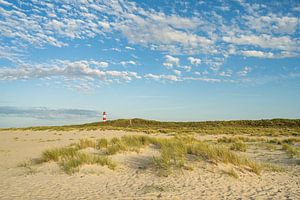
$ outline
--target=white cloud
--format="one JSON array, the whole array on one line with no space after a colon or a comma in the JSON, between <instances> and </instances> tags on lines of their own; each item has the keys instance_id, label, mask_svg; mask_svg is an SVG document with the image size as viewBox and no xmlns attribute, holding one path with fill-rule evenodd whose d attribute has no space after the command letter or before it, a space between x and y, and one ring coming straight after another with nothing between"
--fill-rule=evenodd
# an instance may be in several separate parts
<instances>
[{"instance_id":1,"label":"white cloud","mask_svg":"<svg viewBox=\"0 0 300 200\"><path fill-rule=\"evenodd\" d=\"M240 55L241 50L248 51L254 50L265 52L269 49L280 50L277 57L298 57L300 43L296 36L299 25L299 18L291 13L282 14L274 14L262 4L255 4L240 2L247 12L237 15L233 12L232 22L222 15L212 12L209 16L205 13L199 13L196 9L190 8L190 17L184 17L177 13L167 14L161 11L156 11L150 8L144 8L133 2L121 1L63 1L54 0L49 2L39 1L29 1L25 4L33 9L31 13L19 4L14 5L12 9L6 6L13 5L6 0L0 0L1 5L5 5L0 12L2 19L0 23L0 35L5 39L6 45L25 48L31 45L35 47L42 47L49 45L60 47L69 45L72 40L77 39L83 40L96 37L111 38L109 34L122 33L131 44L138 44L154 50L158 50L173 54L184 54L193 55L201 53L208 54ZM246 49L247 44L263 49ZM219 8L228 10L228 5L223 4ZM193 64L198 64L200 60L188 60ZM134 48L126 46L127 50L134 50ZM110 50L121 51L117 47ZM260 10L264 11L264 15L260 14ZM239 49L239 45L243 45L243 49ZM163 66L171 67L170 63ZM222 43L224 40L227 44Z\"/></svg>"},{"instance_id":2,"label":"white cloud","mask_svg":"<svg viewBox=\"0 0 300 200\"><path fill-rule=\"evenodd\" d=\"M157 80L155 81L162 80L175 81L179 81L179 78L177 76L173 75L161 75L163 74L157 75L153 74L149 73L151 74L147 74L143 77L150 79Z\"/></svg>"},{"instance_id":3,"label":"white cloud","mask_svg":"<svg viewBox=\"0 0 300 200\"><path fill-rule=\"evenodd\" d=\"M201 63L201 59L192 57L188 57L188 61L189 60L191 64L195 65L199 65Z\"/></svg>"},{"instance_id":4,"label":"white cloud","mask_svg":"<svg viewBox=\"0 0 300 200\"><path fill-rule=\"evenodd\" d=\"M168 68L172 68L175 64L175 66L179 66L180 59L176 57L174 57L170 55L165 55L164 57L165 59L165 63L164 61L163 66L167 67Z\"/></svg>"},{"instance_id":5,"label":"white cloud","mask_svg":"<svg viewBox=\"0 0 300 200\"><path fill-rule=\"evenodd\" d=\"M106 62L100 62L98 65L101 67L108 67L109 64Z\"/></svg>"},{"instance_id":6,"label":"white cloud","mask_svg":"<svg viewBox=\"0 0 300 200\"><path fill-rule=\"evenodd\" d=\"M6 1L2 0L0 0L0 4L7 6L12 6L12 4Z\"/></svg>"},{"instance_id":7,"label":"white cloud","mask_svg":"<svg viewBox=\"0 0 300 200\"><path fill-rule=\"evenodd\" d=\"M128 46L126 46L125 49L131 50L135 50L135 48Z\"/></svg>"},{"instance_id":8,"label":"white cloud","mask_svg":"<svg viewBox=\"0 0 300 200\"><path fill-rule=\"evenodd\" d=\"M118 52L120 52L122 51L118 48L111 48L110 50Z\"/></svg>"},{"instance_id":9,"label":"white cloud","mask_svg":"<svg viewBox=\"0 0 300 200\"><path fill-rule=\"evenodd\" d=\"M224 63L226 59L227 58L222 57L218 57L216 56L214 57L202 59L204 60L202 62L208 66L209 66L210 69L214 71L218 71Z\"/></svg>"},{"instance_id":10,"label":"white cloud","mask_svg":"<svg viewBox=\"0 0 300 200\"><path fill-rule=\"evenodd\" d=\"M284 16L280 17L274 14L268 14L270 15L262 16L247 16L244 18L248 21L246 23L250 28L255 30L261 33L266 33L270 34L274 33L287 34L291 34L295 33L296 30L299 23L299 18L295 17Z\"/></svg>"},{"instance_id":11,"label":"white cloud","mask_svg":"<svg viewBox=\"0 0 300 200\"><path fill-rule=\"evenodd\" d=\"M99 81L103 83L108 83L116 81L119 82L123 80L126 81L130 81L134 79L140 79L141 77L135 72L107 70L106 71L98 69L109 66L107 62L90 60L70 61L68 60L55 60L49 63L32 64L24 63L19 66L15 68L0 68L0 80L11 80L34 79L50 79L60 77L64 80L68 82L71 80L76 80L78 86L84 82L87 84L94 80Z\"/></svg>"},{"instance_id":12,"label":"white cloud","mask_svg":"<svg viewBox=\"0 0 300 200\"><path fill-rule=\"evenodd\" d=\"M178 67L181 68L188 72L192 70L192 67L190 66L182 66Z\"/></svg>"},{"instance_id":13,"label":"white cloud","mask_svg":"<svg viewBox=\"0 0 300 200\"><path fill-rule=\"evenodd\" d=\"M95 118L99 117L99 111L92 110L78 109L56 109L44 107L20 107L4 106L0 106L0 116L9 117L21 117L52 120L62 119L66 120L67 119L81 119L79 118L88 119Z\"/></svg>"},{"instance_id":14,"label":"white cloud","mask_svg":"<svg viewBox=\"0 0 300 200\"><path fill-rule=\"evenodd\" d=\"M136 65L136 62L131 60L129 61L122 61L119 63L123 66L132 65Z\"/></svg>"},{"instance_id":15,"label":"white cloud","mask_svg":"<svg viewBox=\"0 0 300 200\"><path fill-rule=\"evenodd\" d=\"M185 77L184 80L191 80L198 81L209 82L213 83L222 82L220 81L222 80L213 78L199 77Z\"/></svg>"},{"instance_id":16,"label":"white cloud","mask_svg":"<svg viewBox=\"0 0 300 200\"><path fill-rule=\"evenodd\" d=\"M98 21L98 24L105 29L109 29L110 28L110 24L108 22L102 21Z\"/></svg>"},{"instance_id":17,"label":"white cloud","mask_svg":"<svg viewBox=\"0 0 300 200\"><path fill-rule=\"evenodd\" d=\"M271 52L267 52L252 50L248 50L246 51L242 51L242 54L248 57L253 57L268 58L274 58L274 54Z\"/></svg>"},{"instance_id":18,"label":"white cloud","mask_svg":"<svg viewBox=\"0 0 300 200\"><path fill-rule=\"evenodd\" d=\"M70 1L70 6L66 1L62 7L54 1L48 3L42 2L33 2L29 1L25 4L33 9L31 13L19 4L14 5L12 9L0 8L0 14L3 19L0 23L0 35L10 39L10 42L15 45L20 45L25 46L32 45L35 47L41 47L48 44L54 46L60 47L68 45L68 41L64 39L81 39L92 38L98 35L104 35L104 32L111 30L109 22L103 20L103 15L96 15L90 12L85 6L81 6L80 9L74 10L74 6ZM41 13L46 13L46 15L42 15ZM5 1L1 1L2 5Z\"/></svg>"},{"instance_id":19,"label":"white cloud","mask_svg":"<svg viewBox=\"0 0 300 200\"><path fill-rule=\"evenodd\" d=\"M218 12L199 12L197 8L189 8L189 16L179 12L166 13L150 8L141 7L138 3L120 0L96 1L62 1L56 0L44 2L36 0L13 4L6 0L0 0L0 34L1 38L0 57L17 64L18 68L0 68L0 78L6 80L36 78L44 78L57 76L101 80L108 83L119 80L127 81L141 78L136 72L114 71L99 69L110 66L108 62L88 60L78 61L54 61L49 64L20 65L21 61L20 50L26 55L29 48L46 48L50 45L57 47L61 47L76 43L84 43L91 38L100 39L104 44L108 38L118 44L107 50L130 53L126 50L136 50L130 46L140 45L165 55L162 65L169 69L173 75L160 75L148 74L148 78L164 80L189 80L182 78L181 73L185 71L192 71L194 66L202 64L213 75L225 78L235 74L241 77L246 76L252 69L247 67L241 71L228 72L221 69L227 58L232 55L272 59L277 58L300 57L299 22L299 17L292 12L279 12L275 14L263 4L248 3L241 1L241 5L245 8L243 12L229 11L226 2L217 8L232 14L230 19ZM124 57L120 63L122 66L138 64L136 62ZM180 66L179 56L189 62L191 66ZM205 72L193 72L197 75L205 75ZM80 87L89 87L88 83L82 83ZM298 11L295 6L290 10ZM98 44L93 43L93 47Z\"/></svg>"},{"instance_id":20,"label":"white cloud","mask_svg":"<svg viewBox=\"0 0 300 200\"><path fill-rule=\"evenodd\" d=\"M65 26L64 23L61 22L54 19L53 20L48 22L47 26L49 26L49 29L53 29L59 32L62 31L63 27Z\"/></svg>"},{"instance_id":21,"label":"white cloud","mask_svg":"<svg viewBox=\"0 0 300 200\"><path fill-rule=\"evenodd\" d=\"M241 77L244 77L248 75L248 74L251 70L251 68L246 66L247 67L243 67L245 68L241 71L237 72L237 75Z\"/></svg>"},{"instance_id":22,"label":"white cloud","mask_svg":"<svg viewBox=\"0 0 300 200\"><path fill-rule=\"evenodd\" d=\"M179 58L168 55L165 56L166 62L172 63L178 66L179 64L179 60L180 62Z\"/></svg>"},{"instance_id":23,"label":"white cloud","mask_svg":"<svg viewBox=\"0 0 300 200\"><path fill-rule=\"evenodd\" d=\"M226 71L223 71L218 73L219 76L227 77L231 77L232 75L232 71L230 70Z\"/></svg>"},{"instance_id":24,"label":"white cloud","mask_svg":"<svg viewBox=\"0 0 300 200\"><path fill-rule=\"evenodd\" d=\"M265 34L263 34L259 36L255 35L242 35L238 37L223 37L223 40L226 42L241 45L250 45L259 47L264 48L268 48L277 50L292 51L300 51L300 42L295 40L294 40L288 36L273 37L273 36Z\"/></svg>"},{"instance_id":25,"label":"white cloud","mask_svg":"<svg viewBox=\"0 0 300 200\"><path fill-rule=\"evenodd\" d=\"M181 71L177 70L173 70L173 71L177 76L181 75Z\"/></svg>"},{"instance_id":26,"label":"white cloud","mask_svg":"<svg viewBox=\"0 0 300 200\"><path fill-rule=\"evenodd\" d=\"M172 63L163 63L163 67L164 66L169 69L170 69L174 66L173 65Z\"/></svg>"},{"instance_id":27,"label":"white cloud","mask_svg":"<svg viewBox=\"0 0 300 200\"><path fill-rule=\"evenodd\" d=\"M214 42L208 37L192 33L190 30L198 30L199 32L198 26L202 24L201 20L198 18L187 18L174 15L167 15L161 12L149 11L146 10L133 4L128 4L126 10L119 11L117 15L122 16L121 20L117 20L114 24L114 28L119 31L128 39L130 43L139 44L144 46L166 51L179 53L186 52L193 53L194 51L201 52L211 52L214 47ZM114 9L119 9L120 5L115 5Z\"/></svg>"}]
</instances>

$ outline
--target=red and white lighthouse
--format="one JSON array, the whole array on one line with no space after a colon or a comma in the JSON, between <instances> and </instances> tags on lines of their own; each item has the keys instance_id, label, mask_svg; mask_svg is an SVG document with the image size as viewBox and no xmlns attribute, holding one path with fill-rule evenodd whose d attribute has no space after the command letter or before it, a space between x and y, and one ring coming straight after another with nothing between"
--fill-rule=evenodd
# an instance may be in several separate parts
<instances>
[{"instance_id":1,"label":"red and white lighthouse","mask_svg":"<svg viewBox=\"0 0 300 200\"><path fill-rule=\"evenodd\" d=\"M106 120L106 112L103 112L103 121L105 124Z\"/></svg>"}]
</instances>

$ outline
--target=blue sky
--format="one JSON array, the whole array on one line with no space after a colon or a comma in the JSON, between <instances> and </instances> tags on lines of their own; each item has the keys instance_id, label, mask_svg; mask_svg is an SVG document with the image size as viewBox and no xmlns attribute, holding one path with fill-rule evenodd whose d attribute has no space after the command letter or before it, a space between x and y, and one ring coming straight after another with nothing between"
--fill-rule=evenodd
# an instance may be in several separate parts
<instances>
[{"instance_id":1,"label":"blue sky","mask_svg":"<svg viewBox=\"0 0 300 200\"><path fill-rule=\"evenodd\" d=\"M138 117L147 119L185 121L278 118L300 118L300 1L245 1L241 0L223 1L156 1L150 0L140 1L106 0L102 1L86 0L53 0L49 1L29 0L0 0L0 127L15 127L37 125L50 125L80 123L100 120L101 112L106 111L109 119Z\"/></svg>"}]
</instances>

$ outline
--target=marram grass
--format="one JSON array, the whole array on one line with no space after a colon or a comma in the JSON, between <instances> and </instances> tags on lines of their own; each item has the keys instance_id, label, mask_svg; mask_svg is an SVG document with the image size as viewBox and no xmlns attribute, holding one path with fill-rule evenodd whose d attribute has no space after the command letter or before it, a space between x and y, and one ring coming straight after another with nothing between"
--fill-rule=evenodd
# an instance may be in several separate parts
<instances>
[{"instance_id":1,"label":"marram grass","mask_svg":"<svg viewBox=\"0 0 300 200\"><path fill-rule=\"evenodd\" d=\"M111 159L106 156L98 155L92 155L87 153L79 152L79 148L69 147L65 147L61 148L58 148L47 150L42 153L42 158L41 158L43 162L54 161L58 163L59 165L66 173L71 174L78 171L80 167L81 166L85 164L95 164L103 166L106 165L108 168L113 169L117 168L115 163L111 161Z\"/></svg>"},{"instance_id":2,"label":"marram grass","mask_svg":"<svg viewBox=\"0 0 300 200\"><path fill-rule=\"evenodd\" d=\"M139 152L141 148L144 148L150 145L154 145L159 150L160 154L159 156L153 157L153 165L160 174L167 175L176 169L188 169L190 168L188 164L197 160L210 161L214 163L228 163L255 173L259 175L263 169L272 169L272 166L268 164L261 164L240 155L229 149L218 144L211 144L197 140L191 137L183 137L161 138L142 135L130 135L128 136L123 136L119 138L115 137L110 140L103 138L97 140L81 139L79 142L66 147L50 149L43 152L41 159L43 162L54 161L58 163L59 165L66 173L71 174L79 171L80 167L85 164L95 164L103 166L105 165L112 169L116 169L116 163L113 162L110 157L115 154L128 151L134 151ZM84 153L80 150L88 147L99 150L99 154L92 154ZM240 146L237 150L241 150ZM235 140L233 144L237 143Z\"/></svg>"}]
</instances>

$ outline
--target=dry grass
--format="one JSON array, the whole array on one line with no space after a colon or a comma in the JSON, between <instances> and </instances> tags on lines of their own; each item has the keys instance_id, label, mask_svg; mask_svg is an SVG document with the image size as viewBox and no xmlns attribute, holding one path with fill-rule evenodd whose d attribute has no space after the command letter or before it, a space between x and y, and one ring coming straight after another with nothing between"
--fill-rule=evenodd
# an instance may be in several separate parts
<instances>
[{"instance_id":1,"label":"dry grass","mask_svg":"<svg viewBox=\"0 0 300 200\"><path fill-rule=\"evenodd\" d=\"M270 151L274 151L278 148L277 147L275 144L265 143L260 143L259 146L264 147L268 150Z\"/></svg>"},{"instance_id":2,"label":"dry grass","mask_svg":"<svg viewBox=\"0 0 300 200\"><path fill-rule=\"evenodd\" d=\"M240 141L245 142L259 142L266 141L266 139L265 138L257 137L250 137L240 136L228 137L224 136L224 137L218 139L217 141L220 143L231 143L242 142Z\"/></svg>"},{"instance_id":3,"label":"dry grass","mask_svg":"<svg viewBox=\"0 0 300 200\"><path fill-rule=\"evenodd\" d=\"M44 151L42 154L42 157L41 157L44 162L53 161L57 162L63 159L64 159L68 158L73 157L77 154L78 150L77 148L71 147L64 147L62 148L56 148Z\"/></svg>"},{"instance_id":4,"label":"dry grass","mask_svg":"<svg viewBox=\"0 0 300 200\"><path fill-rule=\"evenodd\" d=\"M119 139L120 138L112 138L110 142L108 143L107 148L107 153L108 155L112 155L118 153L122 151L134 151L139 152L140 148L144 147L150 144L151 140L151 138L147 136L137 135L139 136L124 136Z\"/></svg>"},{"instance_id":5,"label":"dry grass","mask_svg":"<svg viewBox=\"0 0 300 200\"><path fill-rule=\"evenodd\" d=\"M291 137L283 139L274 138L266 141L269 143L278 144L278 145L287 144L293 144L297 142L300 142L300 137Z\"/></svg>"},{"instance_id":6,"label":"dry grass","mask_svg":"<svg viewBox=\"0 0 300 200\"><path fill-rule=\"evenodd\" d=\"M156 139L155 143L157 144L160 149L161 155L160 157L154 159L154 163L157 168L162 172L159 173L165 175L170 173L174 169L179 168L183 168L186 164L192 160L188 160L189 155L193 156L193 159L199 160L210 161L215 163L219 163L217 162L232 164L258 174L266 167L254 161L242 156L235 153L224 147L217 145L212 145L205 142L199 141L192 138L174 138L170 139Z\"/></svg>"},{"instance_id":7,"label":"dry grass","mask_svg":"<svg viewBox=\"0 0 300 200\"><path fill-rule=\"evenodd\" d=\"M239 177L236 171L232 168L228 169L230 170L223 170L224 173L236 179L240 178Z\"/></svg>"},{"instance_id":8,"label":"dry grass","mask_svg":"<svg viewBox=\"0 0 300 200\"><path fill-rule=\"evenodd\" d=\"M186 158L187 151L187 147L182 142L174 140L170 140L164 139L166 140L162 140L156 141L159 143L160 149L160 153L161 153L160 157L155 157L154 156L153 161L155 165L159 170L160 175L166 175L170 174L172 169L177 168L181 168L184 166Z\"/></svg>"},{"instance_id":9,"label":"dry grass","mask_svg":"<svg viewBox=\"0 0 300 200\"><path fill-rule=\"evenodd\" d=\"M54 161L58 163L59 165L66 173L71 174L78 171L80 167L81 166L85 164L95 164L103 166L106 165L111 169L115 169L116 165L116 164L111 161L107 156L94 155L86 154L88 153L83 153L78 151L80 148L77 147L91 147L87 145L81 145L84 144L93 144L89 142L86 143L86 140L81 140L75 147L71 146L69 147L57 148L53 149L44 151L41 158L42 162Z\"/></svg>"},{"instance_id":10,"label":"dry grass","mask_svg":"<svg viewBox=\"0 0 300 200\"><path fill-rule=\"evenodd\" d=\"M236 142L234 142L230 147L231 150L239 151L246 152L247 148L247 145L244 143L240 141Z\"/></svg>"},{"instance_id":11,"label":"dry grass","mask_svg":"<svg viewBox=\"0 0 300 200\"><path fill-rule=\"evenodd\" d=\"M108 144L108 140L106 138L102 138L98 140L97 141L97 149L106 148L107 148Z\"/></svg>"},{"instance_id":12,"label":"dry grass","mask_svg":"<svg viewBox=\"0 0 300 200\"><path fill-rule=\"evenodd\" d=\"M147 147L151 144L159 148L160 156L156 157L153 157L153 163L155 167L160 175L169 175L173 170L180 169L190 169L189 164L194 161L201 160L216 163L221 163L230 164L258 174L266 168L271 169L271 165L266 165L258 163L236 153L225 147L215 144L209 144L209 143L197 140L191 137L183 137L163 138L151 137L143 135L132 135L119 138L115 137L110 140L104 139L92 140L86 139L82 139L77 143L66 147L47 150L43 152L41 158L42 162L54 161L58 163L61 168L66 172L70 174L78 171L82 165L87 164L107 165L109 168L114 169L117 165L112 162L109 156L126 151L134 151L139 152L141 148ZM93 155L81 152L80 149L88 148L89 147L100 150L101 148L102 155ZM233 149L236 150L244 150L244 143L241 147L239 143L232 143L239 145Z\"/></svg>"},{"instance_id":13,"label":"dry grass","mask_svg":"<svg viewBox=\"0 0 300 200\"><path fill-rule=\"evenodd\" d=\"M108 168L113 169L117 168L116 167L116 164L113 162L107 157L106 156L92 155L85 153L77 153L75 156L60 160L59 163L59 164L64 171L69 174L71 174L79 171L81 165L88 164L92 165L95 164L103 166L108 166Z\"/></svg>"},{"instance_id":14,"label":"dry grass","mask_svg":"<svg viewBox=\"0 0 300 200\"><path fill-rule=\"evenodd\" d=\"M249 120L227 121L218 121L196 122L162 122L150 120L136 119L120 119L118 120L112 120L105 123L100 122L78 125L62 126L40 127L32 127L20 129L0 129L1 130L27 130L40 131L44 130L57 131L84 130L112 130L137 131L151 134L162 133L187 134L211 134L215 135L218 134L239 135L241 134L253 136L278 136L282 135L289 136L300 136L300 119L282 119L260 120Z\"/></svg>"},{"instance_id":15,"label":"dry grass","mask_svg":"<svg viewBox=\"0 0 300 200\"><path fill-rule=\"evenodd\" d=\"M89 147L94 148L96 147L96 145L95 141L85 138L86 139L80 139L79 143L77 144L79 149L84 149Z\"/></svg>"},{"instance_id":16,"label":"dry grass","mask_svg":"<svg viewBox=\"0 0 300 200\"><path fill-rule=\"evenodd\" d=\"M285 143L285 144L282 145L282 150L285 150L288 154L290 157L298 157L300 154L297 148L291 145Z\"/></svg>"}]
</instances>

